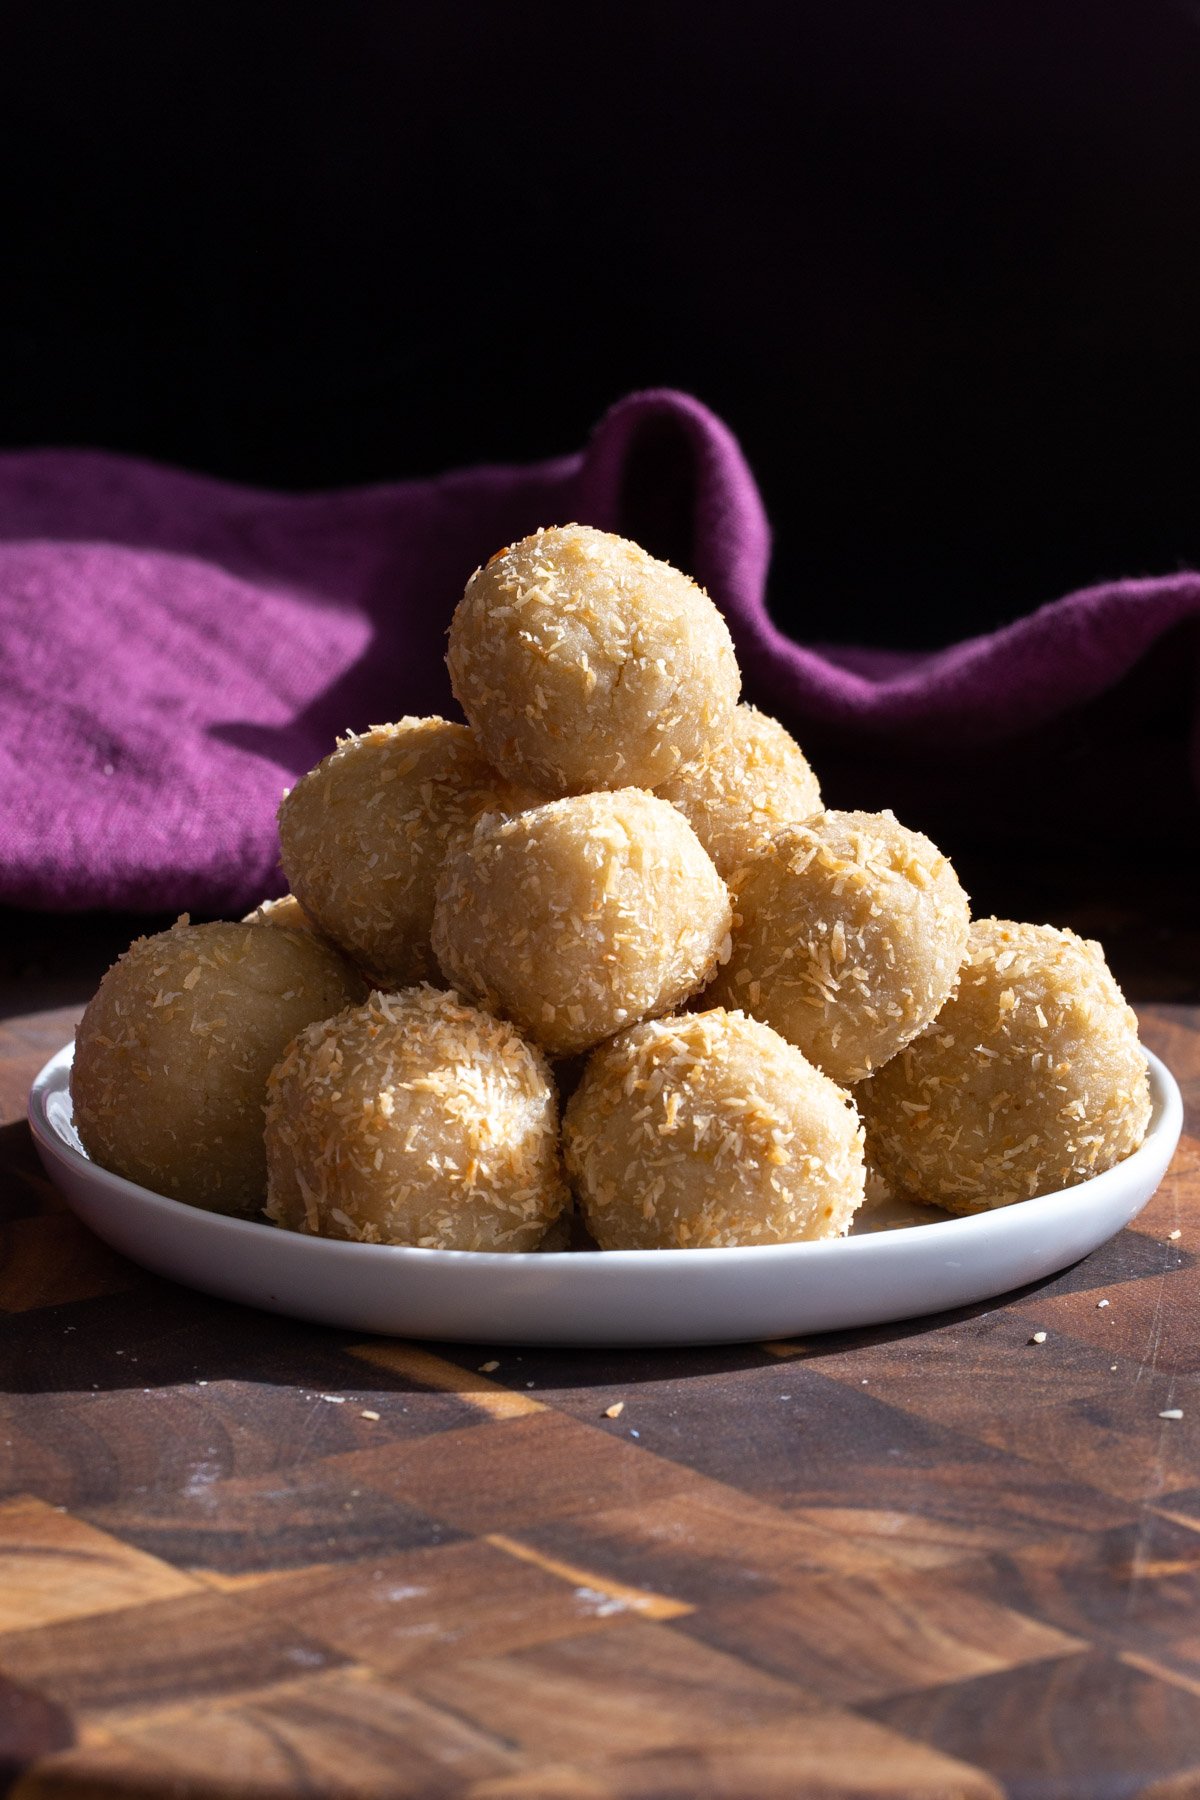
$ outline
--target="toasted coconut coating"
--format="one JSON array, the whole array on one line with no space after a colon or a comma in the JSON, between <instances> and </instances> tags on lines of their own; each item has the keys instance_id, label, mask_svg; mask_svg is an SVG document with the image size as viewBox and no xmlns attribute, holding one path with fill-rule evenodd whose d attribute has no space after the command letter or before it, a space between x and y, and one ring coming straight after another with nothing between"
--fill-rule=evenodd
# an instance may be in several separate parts
<instances>
[{"instance_id":1,"label":"toasted coconut coating","mask_svg":"<svg viewBox=\"0 0 1200 1800\"><path fill-rule=\"evenodd\" d=\"M468 728L442 718L408 718L339 740L337 748L287 794L279 810L281 857L293 894L315 924L384 988L439 976L429 944L436 880L449 846L470 831L483 812L515 810L523 800L483 759Z\"/></svg>"},{"instance_id":2,"label":"toasted coconut coating","mask_svg":"<svg viewBox=\"0 0 1200 1800\"><path fill-rule=\"evenodd\" d=\"M251 912L244 916L243 922L248 924L282 926L292 929L312 931L315 927L295 896L289 893L277 898L265 898Z\"/></svg>"},{"instance_id":3,"label":"toasted coconut coating","mask_svg":"<svg viewBox=\"0 0 1200 1800\"><path fill-rule=\"evenodd\" d=\"M268 1082L266 1145L269 1168L268 1216L285 1228L358 1241L471 1251L522 1251L536 1248L569 1201L559 1159L557 1099L545 1060L509 1025L462 1003L457 996L422 985L395 994L373 993L367 1003L307 1029L292 1043Z\"/></svg>"},{"instance_id":4,"label":"toasted coconut coating","mask_svg":"<svg viewBox=\"0 0 1200 1800\"><path fill-rule=\"evenodd\" d=\"M569 525L544 529L501 551L472 576L451 623L447 661L454 691L490 760L505 774L554 795L636 786L653 789L724 734L738 696L740 677L728 628L713 603L692 580L627 540L589 527Z\"/></svg>"},{"instance_id":5,"label":"toasted coconut coating","mask_svg":"<svg viewBox=\"0 0 1200 1800\"><path fill-rule=\"evenodd\" d=\"M842 1236L864 1197L863 1136L851 1098L773 1030L742 1013L718 1009L638 1024L595 1052L565 1112L565 1161L588 1228L603 1249L683 1248L771 1243Z\"/></svg>"},{"instance_id":6,"label":"toasted coconut coating","mask_svg":"<svg viewBox=\"0 0 1200 1800\"><path fill-rule=\"evenodd\" d=\"M981 1211L1070 1187L1119 1163L1142 1143L1151 1114L1147 1068L1137 1039L1137 1022L1107 966L1101 946L1068 930L988 918L971 926L968 952L956 993L925 1032L857 1092L866 1123L871 1160L889 1182L955 1212Z\"/></svg>"},{"instance_id":7,"label":"toasted coconut coating","mask_svg":"<svg viewBox=\"0 0 1200 1800\"><path fill-rule=\"evenodd\" d=\"M798 744L779 722L744 703L735 708L723 740L713 743L699 759L684 765L655 790L677 807L688 819L721 874L728 879L740 865L782 827L805 820L821 809L819 784Z\"/></svg>"},{"instance_id":8,"label":"toasted coconut coating","mask_svg":"<svg viewBox=\"0 0 1200 1800\"><path fill-rule=\"evenodd\" d=\"M97 1163L154 1191L217 1212L248 1215L260 1209L267 1191L263 1123L267 1076L291 1038L305 1026L362 999L364 984L339 953L308 932L235 923L188 925L185 920L163 934L137 940L104 977L79 1026L71 1082L75 1122L85 1148Z\"/></svg>"},{"instance_id":9,"label":"toasted coconut coating","mask_svg":"<svg viewBox=\"0 0 1200 1800\"><path fill-rule=\"evenodd\" d=\"M735 917L731 955L705 999L742 1007L778 1030L837 1082L855 1083L889 1060L934 1018L951 992L965 952L969 920L968 901L949 862L926 837L899 824L891 813L827 812L781 831L731 878Z\"/></svg>"},{"instance_id":10,"label":"toasted coconut coating","mask_svg":"<svg viewBox=\"0 0 1200 1800\"><path fill-rule=\"evenodd\" d=\"M561 799L505 820L485 819L448 859L438 889L432 943L450 983L516 1022L527 1035L555 1056L574 1056L636 1020L671 1010L703 985L728 949L729 894L687 821L669 804L642 790L626 789Z\"/></svg>"}]
</instances>

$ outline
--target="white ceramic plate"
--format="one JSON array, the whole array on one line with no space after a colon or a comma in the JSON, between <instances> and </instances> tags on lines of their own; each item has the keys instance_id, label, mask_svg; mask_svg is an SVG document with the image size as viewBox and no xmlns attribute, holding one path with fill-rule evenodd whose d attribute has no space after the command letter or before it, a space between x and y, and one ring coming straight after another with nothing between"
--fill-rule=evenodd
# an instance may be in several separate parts
<instances>
[{"instance_id":1,"label":"white ceramic plate","mask_svg":"<svg viewBox=\"0 0 1200 1800\"><path fill-rule=\"evenodd\" d=\"M1178 1086L1164 1064L1148 1054L1154 1111L1144 1146L1119 1166L1074 1188L984 1214L895 1226L886 1212L868 1214L847 1240L728 1249L492 1254L367 1245L323 1239L209 1213L155 1194L101 1168L85 1155L74 1130L68 1084L72 1045L46 1064L30 1091L29 1119L44 1167L80 1218L114 1248L157 1273L224 1298L354 1331L497 1344L608 1346L723 1343L779 1338L883 1323L969 1304L1055 1273L1099 1246L1138 1214L1162 1180L1181 1133L1182 1107Z\"/></svg>"}]
</instances>

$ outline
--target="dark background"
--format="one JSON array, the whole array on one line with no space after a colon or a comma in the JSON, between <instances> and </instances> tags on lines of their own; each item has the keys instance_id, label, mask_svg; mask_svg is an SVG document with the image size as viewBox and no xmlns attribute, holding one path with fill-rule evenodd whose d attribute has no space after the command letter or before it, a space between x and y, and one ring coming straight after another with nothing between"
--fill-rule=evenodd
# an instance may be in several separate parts
<instances>
[{"instance_id":1,"label":"dark background","mask_svg":"<svg viewBox=\"0 0 1200 1800\"><path fill-rule=\"evenodd\" d=\"M777 533L772 609L799 636L925 646L987 627L1094 579L1170 570L1200 560L1200 7L1161 0L753 5L273 5L15 5L4 13L7 226L0 322L0 432L3 442L104 445L267 486L309 487L419 474L478 460L522 460L576 448L609 402L639 384L692 389L734 426L760 480Z\"/></svg>"}]
</instances>

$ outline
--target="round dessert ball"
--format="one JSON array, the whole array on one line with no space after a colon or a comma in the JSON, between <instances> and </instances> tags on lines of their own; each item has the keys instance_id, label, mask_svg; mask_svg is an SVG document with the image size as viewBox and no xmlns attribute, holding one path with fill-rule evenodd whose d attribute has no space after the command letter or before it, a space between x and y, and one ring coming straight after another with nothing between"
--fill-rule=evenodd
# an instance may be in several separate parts
<instances>
[{"instance_id":1,"label":"round dessert ball","mask_svg":"<svg viewBox=\"0 0 1200 1800\"><path fill-rule=\"evenodd\" d=\"M287 794L279 810L281 858L293 895L314 923L383 987L400 987L438 974L429 944L436 880L449 845L469 831L484 812L516 809L522 798L485 763L467 727L443 719L410 717L338 741L337 748Z\"/></svg>"},{"instance_id":2,"label":"round dessert ball","mask_svg":"<svg viewBox=\"0 0 1200 1800\"><path fill-rule=\"evenodd\" d=\"M337 951L307 932L237 923L188 924L185 920L163 934L137 940L104 977L77 1030L71 1089L76 1127L86 1151L98 1164L161 1194L216 1212L249 1215L261 1208L267 1184L262 1122L267 1076L291 1038L303 1027L362 999L365 985Z\"/></svg>"},{"instance_id":3,"label":"round dessert ball","mask_svg":"<svg viewBox=\"0 0 1200 1800\"><path fill-rule=\"evenodd\" d=\"M487 819L448 858L438 889L432 942L449 983L513 1020L531 1038L556 1057L574 1056L638 1019L670 1010L705 984L728 947L729 893L686 820L668 803L640 790L625 789L566 798L506 819Z\"/></svg>"},{"instance_id":4,"label":"round dessert ball","mask_svg":"<svg viewBox=\"0 0 1200 1800\"><path fill-rule=\"evenodd\" d=\"M251 912L244 916L243 923L310 931L314 929L313 923L294 896L289 893L277 898L265 898Z\"/></svg>"},{"instance_id":5,"label":"round dessert ball","mask_svg":"<svg viewBox=\"0 0 1200 1800\"><path fill-rule=\"evenodd\" d=\"M738 867L781 827L807 819L821 808L819 784L799 746L781 724L745 703L734 709L724 740L711 745L700 758L681 767L655 790L686 816L721 874L728 879Z\"/></svg>"},{"instance_id":6,"label":"round dessert ball","mask_svg":"<svg viewBox=\"0 0 1200 1800\"><path fill-rule=\"evenodd\" d=\"M863 1135L851 1098L771 1028L739 1012L717 1009L638 1024L595 1052L565 1114L564 1143L567 1167L588 1229L603 1249L728 1246L842 1236L864 1197Z\"/></svg>"},{"instance_id":7,"label":"round dessert ball","mask_svg":"<svg viewBox=\"0 0 1200 1800\"><path fill-rule=\"evenodd\" d=\"M933 1019L952 990L965 951L969 921L968 901L949 862L926 837L899 824L890 813L826 812L779 832L736 873L732 953L705 999L742 1008L777 1029L837 1082L855 1083L886 1062Z\"/></svg>"},{"instance_id":8,"label":"round dessert ball","mask_svg":"<svg viewBox=\"0 0 1200 1800\"><path fill-rule=\"evenodd\" d=\"M288 1229L359 1241L469 1251L523 1251L537 1248L568 1202L559 1156L557 1099L545 1061L510 1025L462 1003L457 996L423 985L393 994L373 993L364 1004L303 1031L268 1080L266 1147L269 1171L268 1217Z\"/></svg>"},{"instance_id":9,"label":"round dessert ball","mask_svg":"<svg viewBox=\"0 0 1200 1800\"><path fill-rule=\"evenodd\" d=\"M1100 945L1066 930L990 918L974 923L957 991L928 1029L856 1093L865 1116L871 1160L888 1182L956 1213L984 1210L1075 1185L1122 1160L1141 1144L1151 1115L1147 1069L1137 1038L1137 1021L1109 971Z\"/></svg>"},{"instance_id":10,"label":"round dessert ball","mask_svg":"<svg viewBox=\"0 0 1200 1800\"><path fill-rule=\"evenodd\" d=\"M553 796L635 786L653 789L724 734L737 699L740 677L728 628L711 600L691 579L627 540L589 527L570 525L541 530L500 552L472 577L450 625L448 663L453 689L488 758L505 774Z\"/></svg>"}]
</instances>

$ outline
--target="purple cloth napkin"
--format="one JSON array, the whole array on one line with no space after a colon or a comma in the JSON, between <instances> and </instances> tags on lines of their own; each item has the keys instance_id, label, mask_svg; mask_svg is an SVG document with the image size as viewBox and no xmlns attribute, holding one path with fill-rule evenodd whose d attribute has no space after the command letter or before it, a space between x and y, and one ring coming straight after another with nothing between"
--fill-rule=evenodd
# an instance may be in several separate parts
<instances>
[{"instance_id":1,"label":"purple cloth napkin","mask_svg":"<svg viewBox=\"0 0 1200 1800\"><path fill-rule=\"evenodd\" d=\"M39 450L0 458L0 901L29 907L238 910L280 887L274 817L281 790L328 751L337 732L410 713L455 712L442 659L445 629L467 576L500 545L543 524L577 520L645 539L697 576L729 618L751 698L782 716L803 738L938 754L994 745L1060 718L1114 687L1172 627L1200 615L1200 575L1123 581L1073 594L996 633L929 655L801 646L775 628L763 603L770 536L759 493L734 437L702 404L680 393L658 391L633 395L608 412L583 452L527 468L485 467L423 481L301 497L259 492L102 453ZM814 601L812 638L825 637Z\"/></svg>"}]
</instances>

